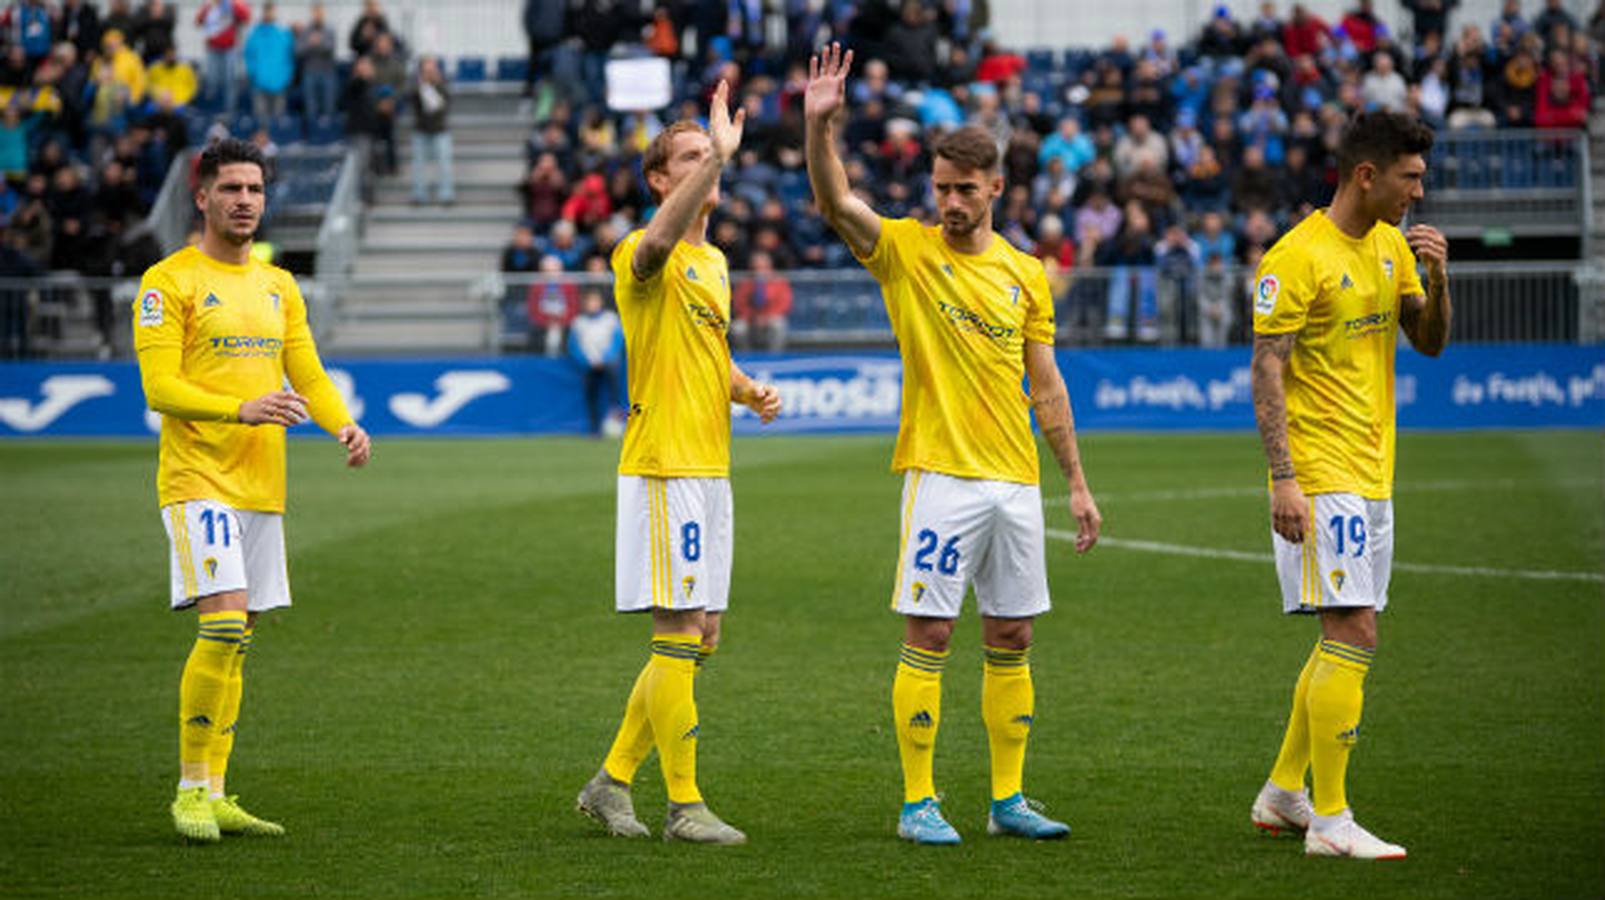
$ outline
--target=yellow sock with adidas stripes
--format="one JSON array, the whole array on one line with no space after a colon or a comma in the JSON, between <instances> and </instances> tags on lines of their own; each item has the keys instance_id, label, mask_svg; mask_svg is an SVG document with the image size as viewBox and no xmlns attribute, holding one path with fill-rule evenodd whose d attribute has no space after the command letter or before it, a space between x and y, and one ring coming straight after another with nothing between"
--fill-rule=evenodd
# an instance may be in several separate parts
<instances>
[{"instance_id":1,"label":"yellow sock with adidas stripes","mask_svg":"<svg viewBox=\"0 0 1605 900\"><path fill-rule=\"evenodd\" d=\"M653 734L647 711L647 680L653 664L650 658L638 674L627 701L624 716L603 765L608 775L621 783L630 784L639 768L653 747Z\"/></svg>"},{"instance_id":2,"label":"yellow sock with adidas stripes","mask_svg":"<svg viewBox=\"0 0 1605 900\"><path fill-rule=\"evenodd\" d=\"M1363 703L1363 684L1375 651L1332 640L1322 640L1318 646L1316 663L1310 679L1308 699L1314 811L1321 816L1336 815L1346 808L1345 777L1350 752L1357 739Z\"/></svg>"},{"instance_id":3,"label":"yellow sock with adidas stripes","mask_svg":"<svg viewBox=\"0 0 1605 900\"><path fill-rule=\"evenodd\" d=\"M940 720L942 670L949 652L922 649L905 643L902 647L893 687L894 716L904 782L905 803L914 803L935 795L933 770L935 740Z\"/></svg>"},{"instance_id":4,"label":"yellow sock with adidas stripes","mask_svg":"<svg viewBox=\"0 0 1605 900\"><path fill-rule=\"evenodd\" d=\"M1308 707L1308 694L1310 682L1317 663L1319 648L1319 643L1311 651L1296 683L1291 708L1283 741L1269 779L1279 788L1295 792L1303 789L1310 762L1311 750Z\"/></svg>"},{"instance_id":5,"label":"yellow sock with adidas stripes","mask_svg":"<svg viewBox=\"0 0 1605 900\"><path fill-rule=\"evenodd\" d=\"M986 646L984 650L984 668L982 688L982 714L990 745L992 799L1001 800L1021 792L1025 752L1034 714L1034 689L1029 666L1029 648L1011 649Z\"/></svg>"},{"instance_id":6,"label":"yellow sock with adidas stripes","mask_svg":"<svg viewBox=\"0 0 1605 900\"><path fill-rule=\"evenodd\" d=\"M209 751L209 767L210 793L215 797L223 796L229 759L235 742L237 722L243 694L243 665L255 630L248 626L242 636L230 668L224 691L224 698L216 728Z\"/></svg>"},{"instance_id":7,"label":"yellow sock with adidas stripes","mask_svg":"<svg viewBox=\"0 0 1605 900\"><path fill-rule=\"evenodd\" d=\"M646 710L658 752L670 803L681 804L701 802L702 797L696 783L696 756L698 737L698 721L693 688L701 635L659 635L652 640L652 654L645 680Z\"/></svg>"},{"instance_id":8,"label":"yellow sock with adidas stripes","mask_svg":"<svg viewBox=\"0 0 1605 900\"><path fill-rule=\"evenodd\" d=\"M191 786L209 785L208 773L211 746L216 726L222 714L229 674L245 632L247 615L243 610L199 614L199 633L183 670L180 687L180 756L182 785Z\"/></svg>"}]
</instances>

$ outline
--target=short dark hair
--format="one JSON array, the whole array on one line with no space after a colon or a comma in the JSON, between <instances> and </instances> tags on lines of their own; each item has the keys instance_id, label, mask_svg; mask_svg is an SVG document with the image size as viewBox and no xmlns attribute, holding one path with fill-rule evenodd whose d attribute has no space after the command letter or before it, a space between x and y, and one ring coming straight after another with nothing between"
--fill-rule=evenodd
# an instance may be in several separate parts
<instances>
[{"instance_id":1,"label":"short dark hair","mask_svg":"<svg viewBox=\"0 0 1605 900\"><path fill-rule=\"evenodd\" d=\"M1432 130L1415 117L1407 114L1387 111L1374 111L1358 113L1347 124L1340 138L1337 150L1339 181L1346 181L1361 162L1370 162L1380 169L1385 169L1400 158L1409 155L1426 155L1433 145L1434 137Z\"/></svg>"},{"instance_id":2,"label":"short dark hair","mask_svg":"<svg viewBox=\"0 0 1605 900\"><path fill-rule=\"evenodd\" d=\"M934 155L953 163L964 169L974 171L995 172L999 169L1000 154L996 139L991 132L978 126L964 126L940 138L933 148Z\"/></svg>"},{"instance_id":3,"label":"short dark hair","mask_svg":"<svg viewBox=\"0 0 1605 900\"><path fill-rule=\"evenodd\" d=\"M212 142L201 152L196 172L198 182L203 185L210 183L216 176L222 166L239 163L247 163L256 165L266 177L267 168L264 157L260 149L251 142L228 136Z\"/></svg>"}]
</instances>

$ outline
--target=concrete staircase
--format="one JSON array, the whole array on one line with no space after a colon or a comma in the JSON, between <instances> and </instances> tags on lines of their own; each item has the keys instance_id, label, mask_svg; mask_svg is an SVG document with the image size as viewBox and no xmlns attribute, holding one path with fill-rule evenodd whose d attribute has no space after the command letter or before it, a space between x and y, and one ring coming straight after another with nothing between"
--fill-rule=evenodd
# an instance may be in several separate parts
<instances>
[{"instance_id":1,"label":"concrete staircase","mask_svg":"<svg viewBox=\"0 0 1605 900\"><path fill-rule=\"evenodd\" d=\"M494 347L496 318L491 303L477 287L498 271L500 255L522 210L516 188L525 171L525 145L533 123L515 88L496 87L479 92L456 92L451 120L454 148L455 203L450 207L411 204L411 133L404 122L398 129L400 170L397 176L379 179L366 212L363 238L350 280L336 288L335 318L323 345L325 354L380 354L479 353Z\"/></svg>"}]
</instances>

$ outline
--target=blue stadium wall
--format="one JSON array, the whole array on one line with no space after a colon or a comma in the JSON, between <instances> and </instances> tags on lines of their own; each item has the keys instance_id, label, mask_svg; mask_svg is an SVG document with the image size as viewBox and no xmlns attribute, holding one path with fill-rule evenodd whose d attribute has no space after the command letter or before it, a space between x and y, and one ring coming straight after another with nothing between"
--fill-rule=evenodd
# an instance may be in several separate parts
<instances>
[{"instance_id":1,"label":"blue stadium wall","mask_svg":"<svg viewBox=\"0 0 1605 900\"><path fill-rule=\"evenodd\" d=\"M326 364L360 421L375 435L506 435L579 433L586 429L580 372L564 360L524 357L415 360L331 360ZM1605 346L1533 345L1454 345L1437 361L1403 349L1398 356L1397 400L1401 427L1419 429L1522 427L1605 428ZM1086 430L1238 430L1254 428L1247 350L1060 350L1058 357L1070 386L1079 428ZM900 364L894 352L738 356L747 372L780 385L788 410L775 425L764 428L742 408L734 418L737 433L887 432L896 428L901 386ZM158 418L145 410L136 366L130 362L100 363L16 363L0 365L0 436L151 436L159 427Z\"/></svg>"}]
</instances>

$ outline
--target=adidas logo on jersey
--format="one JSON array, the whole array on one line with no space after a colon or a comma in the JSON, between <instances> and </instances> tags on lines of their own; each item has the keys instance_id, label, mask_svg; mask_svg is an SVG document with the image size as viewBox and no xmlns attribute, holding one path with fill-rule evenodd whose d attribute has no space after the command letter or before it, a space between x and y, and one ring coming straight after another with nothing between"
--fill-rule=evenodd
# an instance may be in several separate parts
<instances>
[{"instance_id":1,"label":"adidas logo on jersey","mask_svg":"<svg viewBox=\"0 0 1605 900\"><path fill-rule=\"evenodd\" d=\"M695 281L699 280L694 267L688 267L686 271L686 276L688 280Z\"/></svg>"},{"instance_id":2,"label":"adidas logo on jersey","mask_svg":"<svg viewBox=\"0 0 1605 900\"><path fill-rule=\"evenodd\" d=\"M217 307L222 305L220 299L213 293L208 293L203 303L203 307Z\"/></svg>"},{"instance_id":3,"label":"adidas logo on jersey","mask_svg":"<svg viewBox=\"0 0 1605 900\"><path fill-rule=\"evenodd\" d=\"M1349 289L1354 287L1354 283L1348 273L1344 273L1341 280L1340 287L1343 289Z\"/></svg>"}]
</instances>

